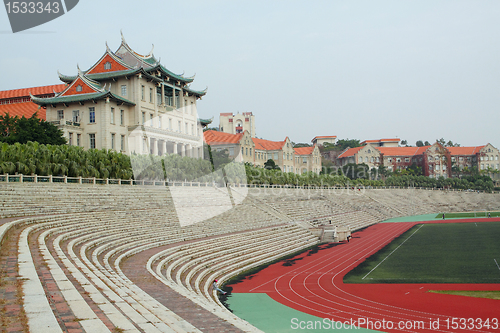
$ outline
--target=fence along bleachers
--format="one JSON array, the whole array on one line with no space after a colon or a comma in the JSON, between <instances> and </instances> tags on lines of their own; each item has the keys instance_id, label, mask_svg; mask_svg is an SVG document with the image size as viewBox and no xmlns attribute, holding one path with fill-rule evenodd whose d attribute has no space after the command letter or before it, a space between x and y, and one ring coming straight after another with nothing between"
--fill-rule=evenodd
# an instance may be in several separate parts
<instances>
[{"instance_id":1,"label":"fence along bleachers","mask_svg":"<svg viewBox=\"0 0 500 333\"><path fill-rule=\"evenodd\" d=\"M102 326L90 311L96 304L115 326L126 331L160 331L197 332L195 327L141 290L124 275L119 264L126 258L142 251L168 245L172 247L153 255L147 264L147 270L163 283L244 331L257 330L224 309L213 305L218 301L209 286L215 277L223 281L245 270L315 244L319 241L307 230L289 221L306 221L317 225L329 223L339 226L349 226L353 231L395 216L446 211L500 209L500 196L494 194L413 190L355 190L285 189L233 188L233 200L241 204L203 222L182 227L177 216L174 199L167 187L143 186L22 183L2 183L0 187L0 217L30 216L17 223L25 232L18 246L24 249L22 262L28 269L19 273L26 279L26 288L39 282L33 272L34 262L29 260L26 250L28 234L40 233L37 244L57 284L75 313L81 313L82 326L88 328ZM196 215L214 203L215 188L206 189L186 186L178 189L176 199L184 199L183 205L198 208ZM70 274L87 293L94 304L85 307L76 288L65 274ZM25 303L28 308L40 298L40 285L36 294L26 289ZM15 222L1 226L1 234ZM197 201L190 200L196 192Z\"/></svg>"}]
</instances>

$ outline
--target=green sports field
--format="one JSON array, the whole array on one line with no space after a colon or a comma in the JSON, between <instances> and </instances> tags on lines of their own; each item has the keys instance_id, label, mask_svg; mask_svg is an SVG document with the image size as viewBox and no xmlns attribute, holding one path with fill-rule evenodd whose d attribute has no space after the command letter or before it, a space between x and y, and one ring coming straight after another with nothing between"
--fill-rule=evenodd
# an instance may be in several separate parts
<instances>
[{"instance_id":1,"label":"green sports field","mask_svg":"<svg viewBox=\"0 0 500 333\"><path fill-rule=\"evenodd\" d=\"M445 213L445 218L464 218L487 217L488 212L477 212L457 213ZM500 217L500 212L489 212L491 217ZM438 218L442 218L442 212L435 217Z\"/></svg>"},{"instance_id":2,"label":"green sports field","mask_svg":"<svg viewBox=\"0 0 500 333\"><path fill-rule=\"evenodd\" d=\"M496 222L489 223L460 223L422 224L416 225L355 268L344 277L344 283L500 283L500 223Z\"/></svg>"}]
</instances>

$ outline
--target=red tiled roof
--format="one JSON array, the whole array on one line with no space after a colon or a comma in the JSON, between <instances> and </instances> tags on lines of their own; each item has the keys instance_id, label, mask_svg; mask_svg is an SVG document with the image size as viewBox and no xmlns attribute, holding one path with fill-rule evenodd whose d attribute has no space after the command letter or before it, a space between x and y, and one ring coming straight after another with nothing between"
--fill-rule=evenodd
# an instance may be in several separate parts
<instances>
[{"instance_id":1,"label":"red tiled roof","mask_svg":"<svg viewBox=\"0 0 500 333\"><path fill-rule=\"evenodd\" d=\"M204 132L204 139L207 144L212 145L232 144L236 144L240 142L241 138L243 135L243 133L235 134L233 134L222 132L212 130L208 130Z\"/></svg>"},{"instance_id":2,"label":"red tiled roof","mask_svg":"<svg viewBox=\"0 0 500 333\"><path fill-rule=\"evenodd\" d=\"M233 114L231 113L220 113L220 116L233 116Z\"/></svg>"},{"instance_id":3,"label":"red tiled roof","mask_svg":"<svg viewBox=\"0 0 500 333\"><path fill-rule=\"evenodd\" d=\"M340 158L341 158L353 156L361 149L365 147L363 146L361 147L359 147L351 148L344 152L342 154L337 157Z\"/></svg>"},{"instance_id":4,"label":"red tiled roof","mask_svg":"<svg viewBox=\"0 0 500 333\"><path fill-rule=\"evenodd\" d=\"M53 90L59 93L65 89L66 85L64 84L56 84L58 85L53 85L37 87L18 89L4 91L0 91L0 99L4 99L20 97L25 97L30 95L30 93L35 96L49 94L53 94Z\"/></svg>"},{"instance_id":5,"label":"red tiled roof","mask_svg":"<svg viewBox=\"0 0 500 333\"><path fill-rule=\"evenodd\" d=\"M477 154L480 150L481 149L485 147L484 144L483 146L463 147L447 147L446 150L447 148L450 152L452 156L455 155L473 155Z\"/></svg>"},{"instance_id":6,"label":"red tiled roof","mask_svg":"<svg viewBox=\"0 0 500 333\"><path fill-rule=\"evenodd\" d=\"M281 150L286 140L284 141L278 141L278 142L261 139L256 138L252 138L253 141L255 145L255 149L258 150Z\"/></svg>"},{"instance_id":7,"label":"red tiled roof","mask_svg":"<svg viewBox=\"0 0 500 333\"><path fill-rule=\"evenodd\" d=\"M430 147L431 146L424 146L422 147L377 147L378 150L385 156L412 156L424 154L422 153Z\"/></svg>"},{"instance_id":8,"label":"red tiled roof","mask_svg":"<svg viewBox=\"0 0 500 333\"><path fill-rule=\"evenodd\" d=\"M313 138L314 141L314 139L329 138L337 138L337 136L317 136Z\"/></svg>"},{"instance_id":9,"label":"red tiled roof","mask_svg":"<svg viewBox=\"0 0 500 333\"><path fill-rule=\"evenodd\" d=\"M295 154L298 155L310 155L312 154L315 147L314 146L312 147L304 147L294 148Z\"/></svg>"},{"instance_id":10,"label":"red tiled roof","mask_svg":"<svg viewBox=\"0 0 500 333\"><path fill-rule=\"evenodd\" d=\"M38 110L38 105L32 102L25 102L23 103L8 104L0 105L0 115L3 115L8 112L10 116L14 117L17 116L21 117L24 116L27 118L31 117L34 113L38 111L38 117L40 119L46 120L46 109L42 108Z\"/></svg>"}]
</instances>

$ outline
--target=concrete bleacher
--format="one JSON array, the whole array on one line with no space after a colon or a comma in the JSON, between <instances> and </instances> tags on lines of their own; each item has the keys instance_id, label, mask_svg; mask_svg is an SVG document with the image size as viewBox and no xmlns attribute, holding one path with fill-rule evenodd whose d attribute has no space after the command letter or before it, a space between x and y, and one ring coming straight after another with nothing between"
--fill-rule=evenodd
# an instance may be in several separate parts
<instances>
[{"instance_id":1,"label":"concrete bleacher","mask_svg":"<svg viewBox=\"0 0 500 333\"><path fill-rule=\"evenodd\" d=\"M0 225L1 240L16 237L18 246L18 268L24 294L23 305L31 332L60 332L64 316L53 303L54 292L60 293L81 330L89 332L203 332L200 325L171 309L174 305L145 291L122 270L123 264L144 253L151 253L142 259L138 274L176 292L205 311L202 316L212 315L239 331L255 332L259 330L235 316L224 308L210 285L215 278L222 282L249 269L317 244L319 240L309 229L328 224L354 230L397 216L456 211L500 210L500 196L495 194L415 190L349 190L233 188L167 187L143 186L55 184L0 184L0 218L19 218ZM41 270L46 271L55 286L49 290ZM35 259L39 255L43 264Z\"/></svg>"}]
</instances>

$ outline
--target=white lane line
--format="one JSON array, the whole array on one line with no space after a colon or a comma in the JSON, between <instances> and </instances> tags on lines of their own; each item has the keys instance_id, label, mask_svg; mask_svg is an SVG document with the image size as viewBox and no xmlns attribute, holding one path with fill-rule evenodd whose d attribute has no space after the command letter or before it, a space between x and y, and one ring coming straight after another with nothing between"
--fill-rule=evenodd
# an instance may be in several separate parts
<instances>
[{"instance_id":1,"label":"white lane line","mask_svg":"<svg viewBox=\"0 0 500 333\"><path fill-rule=\"evenodd\" d=\"M363 280L371 273L377 268L391 255L397 250L409 239L425 224L423 224L416 230L406 239L395 249L389 254L378 264L368 273L362 278Z\"/></svg>"},{"instance_id":2,"label":"white lane line","mask_svg":"<svg viewBox=\"0 0 500 333\"><path fill-rule=\"evenodd\" d=\"M500 267L497 261L496 260L495 258L494 260L495 262L499 270L500 270Z\"/></svg>"}]
</instances>

